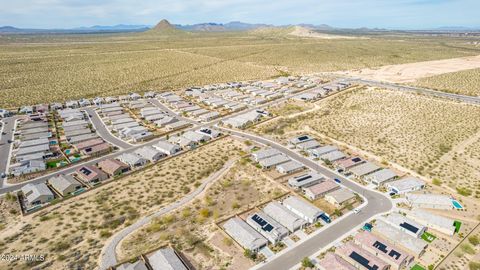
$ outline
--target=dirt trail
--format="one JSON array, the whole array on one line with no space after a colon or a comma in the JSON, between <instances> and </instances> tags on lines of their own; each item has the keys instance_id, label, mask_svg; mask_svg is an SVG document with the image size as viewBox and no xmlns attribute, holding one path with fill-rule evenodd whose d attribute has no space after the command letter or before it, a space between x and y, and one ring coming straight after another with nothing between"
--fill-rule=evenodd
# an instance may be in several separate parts
<instances>
[{"instance_id":1,"label":"dirt trail","mask_svg":"<svg viewBox=\"0 0 480 270\"><path fill-rule=\"evenodd\" d=\"M471 69L480 68L480 55L474 56L456 58L412 63L404 64L383 66L375 69L370 69L370 68L358 70L337 72L334 74L338 74L356 77L364 79L401 83L413 82L417 79L447 73Z\"/></svg>"}]
</instances>

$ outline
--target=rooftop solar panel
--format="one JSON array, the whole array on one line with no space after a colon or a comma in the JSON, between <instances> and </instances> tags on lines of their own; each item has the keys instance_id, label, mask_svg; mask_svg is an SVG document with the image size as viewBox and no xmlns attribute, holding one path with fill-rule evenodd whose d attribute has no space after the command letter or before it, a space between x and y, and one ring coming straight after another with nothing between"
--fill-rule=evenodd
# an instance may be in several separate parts
<instances>
[{"instance_id":1,"label":"rooftop solar panel","mask_svg":"<svg viewBox=\"0 0 480 270\"><path fill-rule=\"evenodd\" d=\"M388 255L391 257L395 258L395 260L398 260L400 258L401 254L398 252L394 250L391 250Z\"/></svg>"},{"instance_id":2,"label":"rooftop solar panel","mask_svg":"<svg viewBox=\"0 0 480 270\"><path fill-rule=\"evenodd\" d=\"M378 241L374 241L376 242L372 245L376 248L381 251L385 253L387 253L386 245Z\"/></svg>"},{"instance_id":3,"label":"rooftop solar panel","mask_svg":"<svg viewBox=\"0 0 480 270\"><path fill-rule=\"evenodd\" d=\"M402 227L414 233L417 233L419 229L416 227L408 223L404 222L400 224L400 227Z\"/></svg>"},{"instance_id":4,"label":"rooftop solar panel","mask_svg":"<svg viewBox=\"0 0 480 270\"><path fill-rule=\"evenodd\" d=\"M365 258L359 254L354 251L350 254L350 256L351 258L366 268L370 270L377 270L378 268L378 266L376 265L370 266L369 264L369 260Z\"/></svg>"}]
</instances>

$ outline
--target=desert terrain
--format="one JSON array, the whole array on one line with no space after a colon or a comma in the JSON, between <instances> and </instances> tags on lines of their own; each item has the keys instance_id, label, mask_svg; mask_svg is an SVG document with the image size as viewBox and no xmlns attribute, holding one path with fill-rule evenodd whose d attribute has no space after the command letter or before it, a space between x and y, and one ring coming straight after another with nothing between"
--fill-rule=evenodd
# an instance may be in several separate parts
<instances>
[{"instance_id":1,"label":"desert terrain","mask_svg":"<svg viewBox=\"0 0 480 270\"><path fill-rule=\"evenodd\" d=\"M317 103L317 109L290 116L282 116L255 127L255 131L281 141L301 132L311 133L330 142L338 143L355 151L360 150L370 153L380 162L385 161L397 164L401 169L432 179L437 178L452 191L477 197L476 192L480 192L478 172L480 161L477 154L478 150L480 129L480 107L419 95L374 88L364 88L340 94Z\"/></svg>"},{"instance_id":2,"label":"desert terrain","mask_svg":"<svg viewBox=\"0 0 480 270\"><path fill-rule=\"evenodd\" d=\"M230 159L238 156L244 145L230 138L225 138L184 154L178 157L161 162L137 173L125 177L74 198L59 203L27 216L21 216L18 205L9 201L6 197L2 197L1 208L2 212L1 216L0 245L2 253L32 253L45 255L47 260L40 265L52 269L94 269L97 265L100 252L110 236L122 228L176 200L192 191L201 181L220 168ZM32 269L34 262L16 261L12 262L2 261L0 265L1 269Z\"/></svg>"},{"instance_id":3,"label":"desert terrain","mask_svg":"<svg viewBox=\"0 0 480 270\"><path fill-rule=\"evenodd\" d=\"M425 87L438 90L452 93L459 94L474 96L480 96L480 68L475 69L471 69L462 71L446 73L444 74L428 77L418 79L410 84L416 86Z\"/></svg>"}]
</instances>

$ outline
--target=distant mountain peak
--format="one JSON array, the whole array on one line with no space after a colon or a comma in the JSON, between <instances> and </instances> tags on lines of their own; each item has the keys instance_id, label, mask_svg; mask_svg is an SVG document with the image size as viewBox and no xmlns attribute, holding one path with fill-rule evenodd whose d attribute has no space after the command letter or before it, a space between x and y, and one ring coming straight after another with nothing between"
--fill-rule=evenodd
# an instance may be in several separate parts
<instances>
[{"instance_id":1,"label":"distant mountain peak","mask_svg":"<svg viewBox=\"0 0 480 270\"><path fill-rule=\"evenodd\" d=\"M152 30L160 30L175 29L175 28L168 20L164 19L163 19L153 27Z\"/></svg>"}]
</instances>

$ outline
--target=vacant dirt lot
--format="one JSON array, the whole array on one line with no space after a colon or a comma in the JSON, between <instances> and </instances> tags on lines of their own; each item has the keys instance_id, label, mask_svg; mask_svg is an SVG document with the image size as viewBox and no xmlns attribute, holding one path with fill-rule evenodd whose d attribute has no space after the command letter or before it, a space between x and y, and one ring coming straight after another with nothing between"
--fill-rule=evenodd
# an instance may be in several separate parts
<instances>
[{"instance_id":1,"label":"vacant dirt lot","mask_svg":"<svg viewBox=\"0 0 480 270\"><path fill-rule=\"evenodd\" d=\"M368 88L361 90L344 93L334 98L318 102L319 108L311 112L294 117L280 117L255 128L258 133L268 134L276 139L283 139L289 136L289 132L305 132L312 131L329 138L344 142L354 147L374 154L384 160L393 162L430 178L438 178L445 184L451 187L454 192L469 194L480 189L478 171L480 164L478 152L480 134L480 107L452 102L414 94L397 92L381 89Z\"/></svg>"},{"instance_id":2,"label":"vacant dirt lot","mask_svg":"<svg viewBox=\"0 0 480 270\"><path fill-rule=\"evenodd\" d=\"M473 56L440 60L394 65L389 65L372 69L368 68L355 71L339 72L341 74L349 75L366 79L385 81L400 83L414 82L417 79L447 73L471 69L480 68L480 55Z\"/></svg>"},{"instance_id":3,"label":"vacant dirt lot","mask_svg":"<svg viewBox=\"0 0 480 270\"><path fill-rule=\"evenodd\" d=\"M4 207L0 208L2 212L1 217L7 217L7 222L0 231L0 251L4 254L31 254L46 255L46 261L41 265L52 269L94 269L97 265L98 257L105 242L112 234L135 221L140 217L148 214L176 200L184 194L188 193L210 174L222 167L227 160L238 155L244 144L230 138L225 138L193 151L158 164L140 172L109 184L26 217L11 216L11 210ZM24 261L7 262L2 260L0 264L0 269L29 269L37 263L28 263Z\"/></svg>"},{"instance_id":4,"label":"vacant dirt lot","mask_svg":"<svg viewBox=\"0 0 480 270\"><path fill-rule=\"evenodd\" d=\"M122 260L130 258L166 244L172 244L182 251L187 256L197 269L217 269L222 266L231 269L246 269L254 264L244 257L241 249L235 246L231 239L222 234L220 230L215 226L214 222L252 207L280 195L284 192L279 184L269 179L257 168L251 163L241 159L208 189L202 198L194 201L189 205L172 213L159 218L127 237L122 243L119 254Z\"/></svg>"}]
</instances>

